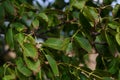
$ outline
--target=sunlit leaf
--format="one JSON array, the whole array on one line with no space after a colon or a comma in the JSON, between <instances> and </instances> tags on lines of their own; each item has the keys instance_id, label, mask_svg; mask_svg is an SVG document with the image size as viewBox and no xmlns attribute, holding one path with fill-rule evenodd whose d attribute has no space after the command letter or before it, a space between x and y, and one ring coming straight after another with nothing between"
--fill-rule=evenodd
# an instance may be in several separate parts
<instances>
[{"instance_id":1,"label":"sunlit leaf","mask_svg":"<svg viewBox=\"0 0 120 80\"><path fill-rule=\"evenodd\" d=\"M73 49L72 43L69 43L67 49L66 48L66 53L68 53L72 51Z\"/></svg>"},{"instance_id":2,"label":"sunlit leaf","mask_svg":"<svg viewBox=\"0 0 120 80\"><path fill-rule=\"evenodd\" d=\"M62 44L61 43L62 49L62 50L66 50L66 48L67 48L70 41L70 39L69 38L65 38Z\"/></svg>"},{"instance_id":3,"label":"sunlit leaf","mask_svg":"<svg viewBox=\"0 0 120 80\"><path fill-rule=\"evenodd\" d=\"M75 7L79 9L83 9L83 7L84 7L87 0L74 0L73 5Z\"/></svg>"},{"instance_id":4,"label":"sunlit leaf","mask_svg":"<svg viewBox=\"0 0 120 80\"><path fill-rule=\"evenodd\" d=\"M8 45L9 45L11 49L14 49L14 43L13 36L13 32L12 28L9 28L6 34L6 41Z\"/></svg>"},{"instance_id":5,"label":"sunlit leaf","mask_svg":"<svg viewBox=\"0 0 120 80\"><path fill-rule=\"evenodd\" d=\"M24 38L26 38L25 41L26 42L28 42L35 45L35 39L30 35L28 35Z\"/></svg>"},{"instance_id":6,"label":"sunlit leaf","mask_svg":"<svg viewBox=\"0 0 120 80\"><path fill-rule=\"evenodd\" d=\"M24 51L24 56L33 58L35 61L38 57L37 49L35 48L36 47L29 43L24 43L22 47Z\"/></svg>"},{"instance_id":7,"label":"sunlit leaf","mask_svg":"<svg viewBox=\"0 0 120 80\"><path fill-rule=\"evenodd\" d=\"M48 18L46 14L44 13L39 13L39 17L47 22L48 22Z\"/></svg>"},{"instance_id":8,"label":"sunlit leaf","mask_svg":"<svg viewBox=\"0 0 120 80\"><path fill-rule=\"evenodd\" d=\"M32 71L28 69L22 59L23 58L20 58L16 60L16 63L18 71L27 77L32 75Z\"/></svg>"},{"instance_id":9,"label":"sunlit leaf","mask_svg":"<svg viewBox=\"0 0 120 80\"><path fill-rule=\"evenodd\" d=\"M54 74L54 75L59 76L59 72L56 62L51 56L47 54L48 55L45 55L48 61L48 63L49 63L52 70Z\"/></svg>"},{"instance_id":10,"label":"sunlit leaf","mask_svg":"<svg viewBox=\"0 0 120 80\"><path fill-rule=\"evenodd\" d=\"M0 0L0 80L120 80L120 40L120 4L113 5L114 1L118 1L116 0L59 0L31 0ZM92 64L93 66L91 69L95 68L95 70L90 70L89 68ZM10 58L13 55L15 59ZM89 53L97 53L92 55ZM15 53L15 55L10 53Z\"/></svg>"},{"instance_id":11,"label":"sunlit leaf","mask_svg":"<svg viewBox=\"0 0 120 80\"><path fill-rule=\"evenodd\" d=\"M22 32L20 31L25 31L27 29L23 24L19 23L14 23L10 25L12 26L10 27L14 27L17 31Z\"/></svg>"},{"instance_id":12,"label":"sunlit leaf","mask_svg":"<svg viewBox=\"0 0 120 80\"><path fill-rule=\"evenodd\" d=\"M59 50L65 50L66 49L69 42L70 41L69 38L66 38L64 41L56 38L49 38L49 39L45 41L44 45L51 48Z\"/></svg>"},{"instance_id":13,"label":"sunlit leaf","mask_svg":"<svg viewBox=\"0 0 120 80\"><path fill-rule=\"evenodd\" d=\"M79 43L80 47L87 51L89 54L91 52L92 48L92 47L89 42L88 40L81 36L76 36L74 37L75 41Z\"/></svg>"},{"instance_id":14,"label":"sunlit leaf","mask_svg":"<svg viewBox=\"0 0 120 80\"><path fill-rule=\"evenodd\" d=\"M25 37L23 33L19 33L14 36L14 37L17 41L18 42L20 43L18 44L23 44L24 40Z\"/></svg>"},{"instance_id":15,"label":"sunlit leaf","mask_svg":"<svg viewBox=\"0 0 120 80\"><path fill-rule=\"evenodd\" d=\"M28 68L34 72L32 73L38 73L40 70L40 60L34 61L27 58L25 58L25 62Z\"/></svg>"},{"instance_id":16,"label":"sunlit leaf","mask_svg":"<svg viewBox=\"0 0 120 80\"><path fill-rule=\"evenodd\" d=\"M34 19L32 23L33 27L33 28L38 29L39 25L39 20L35 19L35 21Z\"/></svg>"},{"instance_id":17,"label":"sunlit leaf","mask_svg":"<svg viewBox=\"0 0 120 80\"><path fill-rule=\"evenodd\" d=\"M91 7L85 7L84 9L84 13L85 15L90 21L97 22L99 21L99 15L96 9L97 8Z\"/></svg>"},{"instance_id":18,"label":"sunlit leaf","mask_svg":"<svg viewBox=\"0 0 120 80\"><path fill-rule=\"evenodd\" d=\"M42 79L42 75L41 70L38 72L37 78L38 76L38 79Z\"/></svg>"},{"instance_id":19,"label":"sunlit leaf","mask_svg":"<svg viewBox=\"0 0 120 80\"><path fill-rule=\"evenodd\" d=\"M1 79L4 80L14 80L16 78L15 74L10 74L12 75L6 75Z\"/></svg>"},{"instance_id":20,"label":"sunlit leaf","mask_svg":"<svg viewBox=\"0 0 120 80\"><path fill-rule=\"evenodd\" d=\"M19 72L17 68L15 68L15 73L18 79L21 80L27 80L29 78L27 77L20 72Z\"/></svg>"},{"instance_id":21,"label":"sunlit leaf","mask_svg":"<svg viewBox=\"0 0 120 80\"><path fill-rule=\"evenodd\" d=\"M108 26L113 29L118 29L116 28L120 27L120 24L114 21L113 21L109 23Z\"/></svg>"}]
</instances>

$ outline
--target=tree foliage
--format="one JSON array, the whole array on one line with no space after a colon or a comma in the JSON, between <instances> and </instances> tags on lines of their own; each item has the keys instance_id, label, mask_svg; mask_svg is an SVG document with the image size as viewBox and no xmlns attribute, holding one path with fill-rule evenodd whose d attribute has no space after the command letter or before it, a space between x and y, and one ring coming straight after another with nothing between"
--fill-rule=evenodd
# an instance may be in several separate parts
<instances>
[{"instance_id":1,"label":"tree foliage","mask_svg":"<svg viewBox=\"0 0 120 80\"><path fill-rule=\"evenodd\" d=\"M52 4L50 4L46 7L42 7L36 0L36 4L33 5L33 0L0 0L0 79L3 80L49 80L47 79L54 80L120 80L120 14L119 16L120 9L120 5L116 3L115 7L112 7L111 4L114 0L104 0L103 3L95 2L91 0L72 0L68 3L65 3L64 0L57 0Z\"/></svg>"}]
</instances>

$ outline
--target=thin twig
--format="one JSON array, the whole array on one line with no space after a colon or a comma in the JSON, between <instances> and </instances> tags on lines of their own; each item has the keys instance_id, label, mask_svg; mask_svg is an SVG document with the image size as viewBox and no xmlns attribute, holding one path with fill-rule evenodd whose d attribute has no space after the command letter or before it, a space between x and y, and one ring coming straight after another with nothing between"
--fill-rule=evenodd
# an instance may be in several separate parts
<instances>
[{"instance_id":1,"label":"thin twig","mask_svg":"<svg viewBox=\"0 0 120 80\"><path fill-rule=\"evenodd\" d=\"M65 63L58 63L58 65L66 65L74 68L88 74L89 76L93 76L101 80L103 80L103 78L95 74L93 73L95 72L89 72L85 70L80 67L75 66L71 64Z\"/></svg>"},{"instance_id":2,"label":"thin twig","mask_svg":"<svg viewBox=\"0 0 120 80\"><path fill-rule=\"evenodd\" d=\"M109 45L105 42L93 42L93 44L97 44L104 45Z\"/></svg>"}]
</instances>

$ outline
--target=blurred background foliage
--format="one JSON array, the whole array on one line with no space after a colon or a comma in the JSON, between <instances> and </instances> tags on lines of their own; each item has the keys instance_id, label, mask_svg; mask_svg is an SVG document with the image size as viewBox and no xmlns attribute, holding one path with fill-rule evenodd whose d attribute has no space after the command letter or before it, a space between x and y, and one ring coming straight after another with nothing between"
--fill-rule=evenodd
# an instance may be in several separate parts
<instances>
[{"instance_id":1,"label":"blurred background foliage","mask_svg":"<svg viewBox=\"0 0 120 80\"><path fill-rule=\"evenodd\" d=\"M120 80L120 13L119 15L120 9L120 4L115 4L115 0L0 0L0 79L3 80Z\"/></svg>"}]
</instances>

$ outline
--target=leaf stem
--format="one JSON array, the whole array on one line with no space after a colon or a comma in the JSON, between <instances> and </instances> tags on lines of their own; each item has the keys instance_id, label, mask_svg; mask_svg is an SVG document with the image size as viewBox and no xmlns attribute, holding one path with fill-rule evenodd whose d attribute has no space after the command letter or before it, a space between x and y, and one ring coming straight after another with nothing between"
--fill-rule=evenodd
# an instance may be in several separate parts
<instances>
[{"instance_id":1,"label":"leaf stem","mask_svg":"<svg viewBox=\"0 0 120 80\"><path fill-rule=\"evenodd\" d=\"M74 68L88 74L89 76L93 76L101 80L103 80L103 78L97 75L92 72L89 72L79 67L75 66L71 64L65 63L58 63L58 65L66 65Z\"/></svg>"},{"instance_id":2,"label":"leaf stem","mask_svg":"<svg viewBox=\"0 0 120 80\"><path fill-rule=\"evenodd\" d=\"M80 30L79 28L73 35L72 38L73 39L77 34Z\"/></svg>"}]
</instances>

